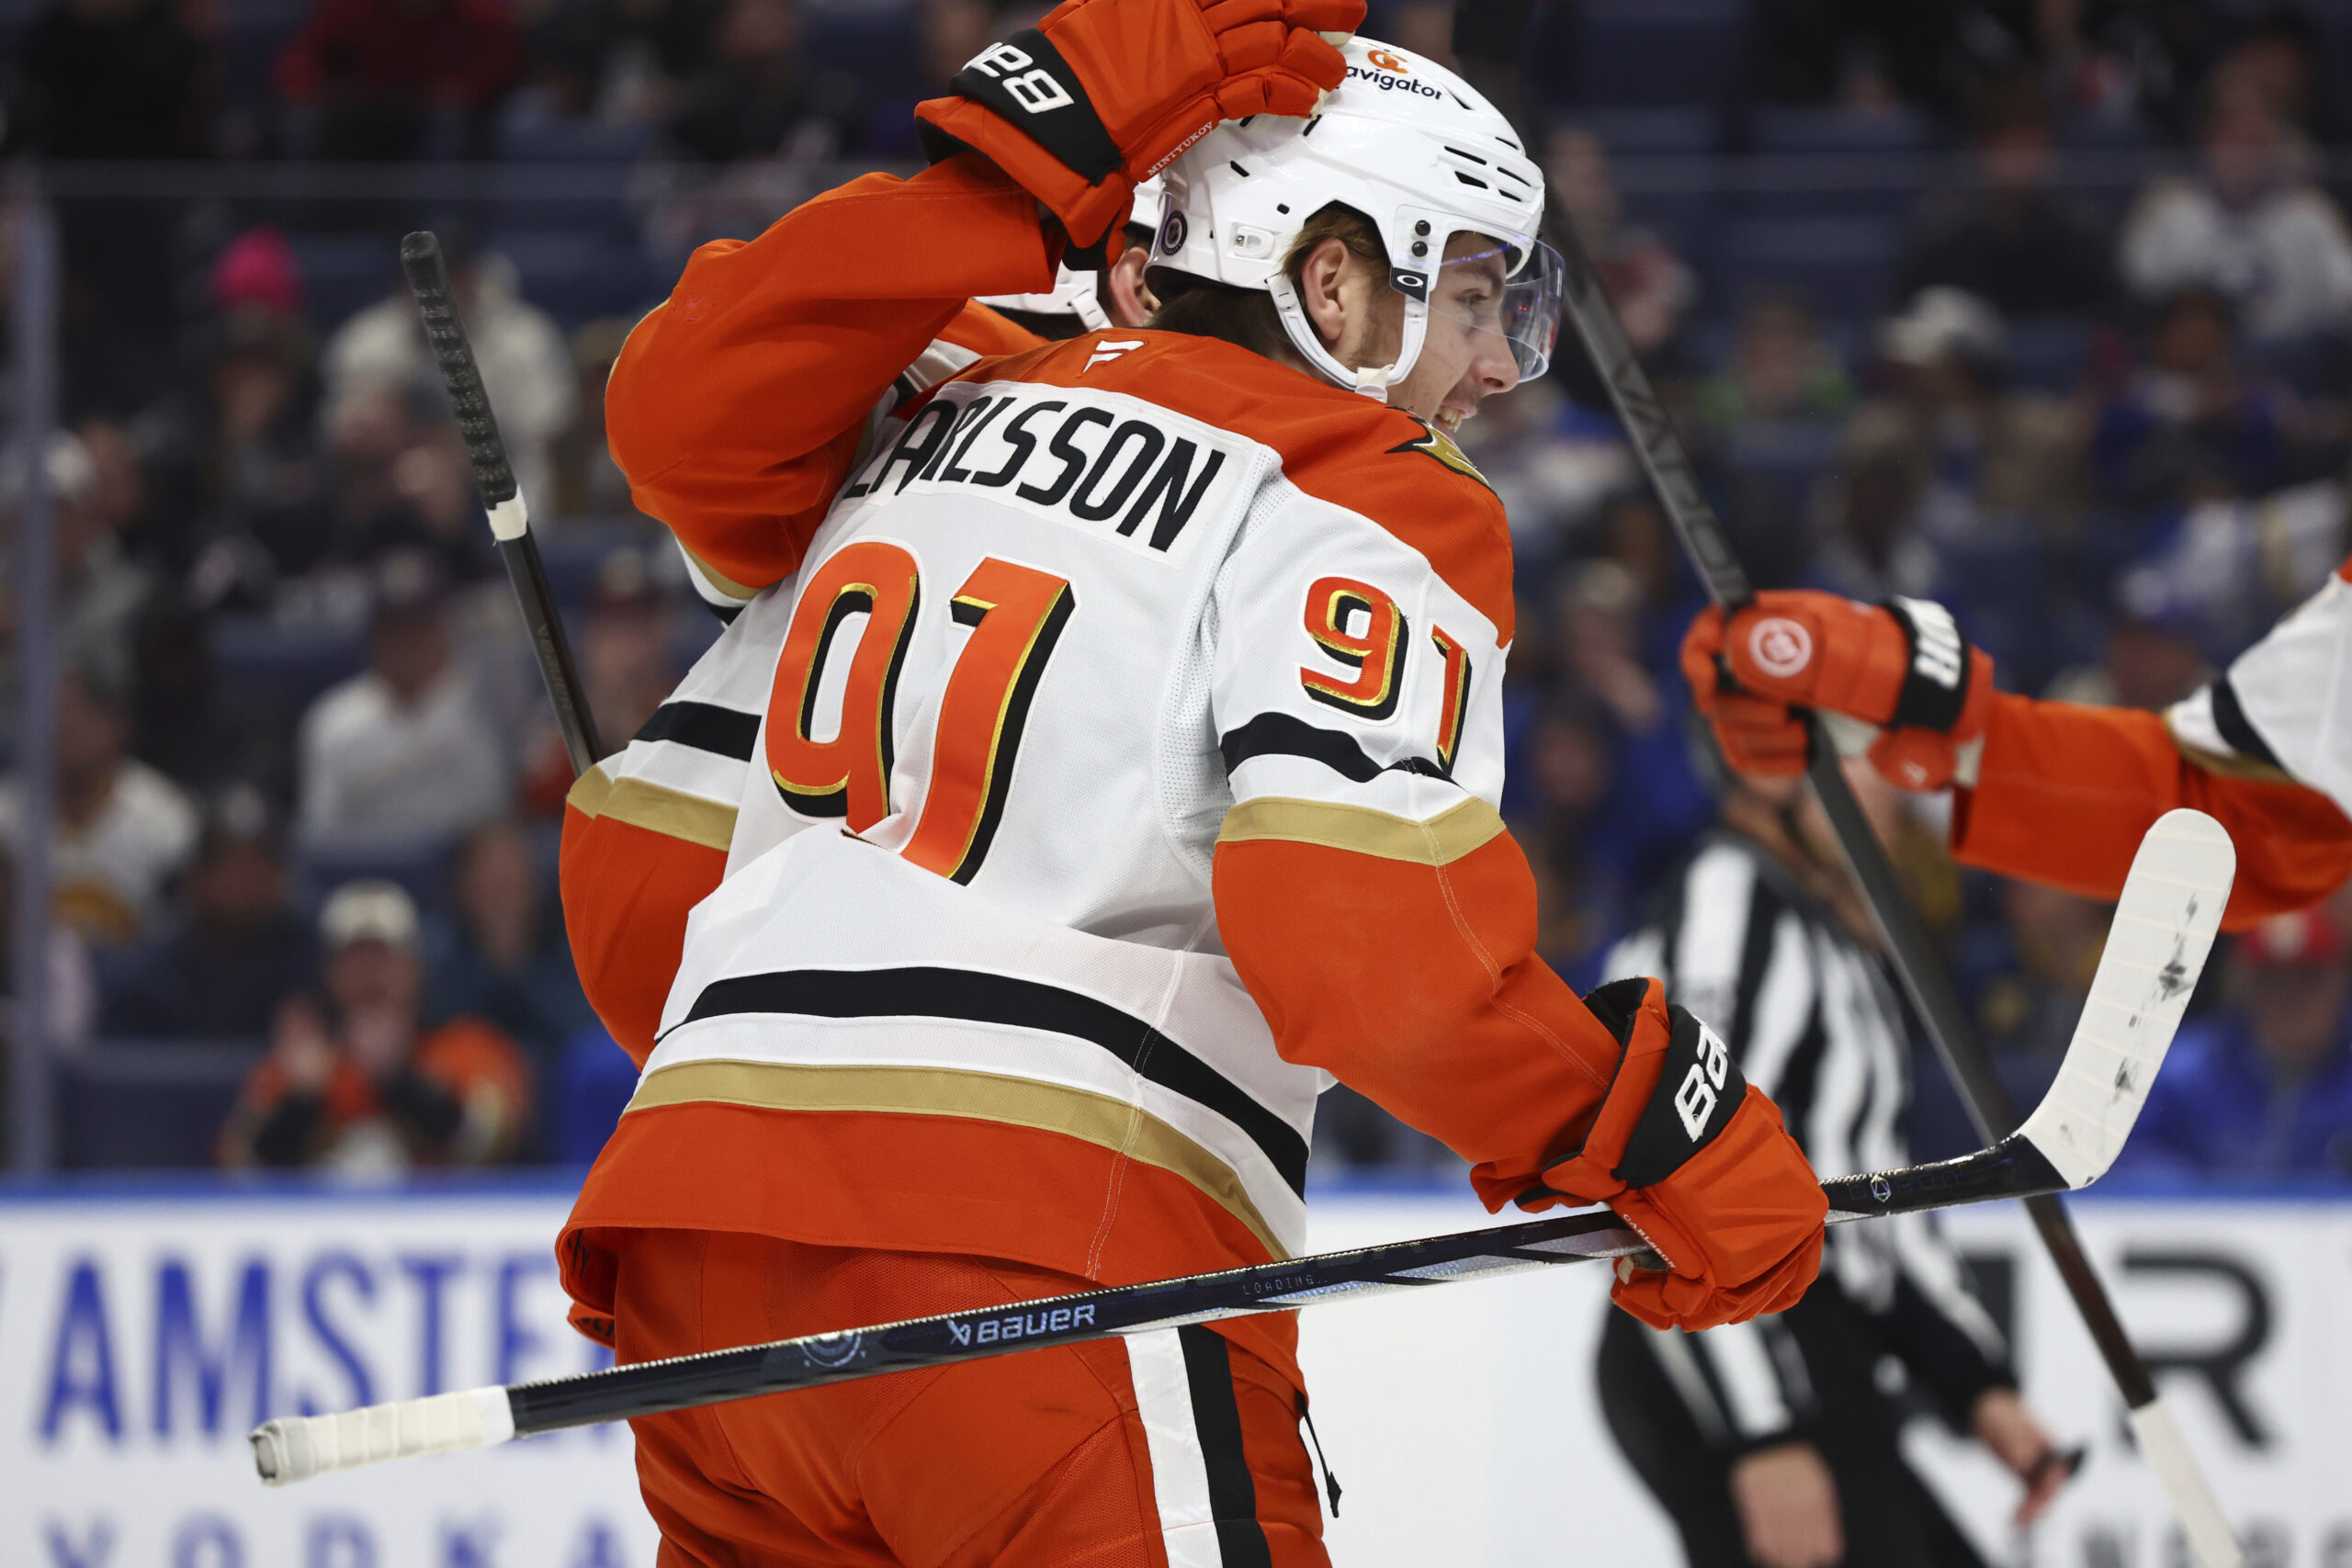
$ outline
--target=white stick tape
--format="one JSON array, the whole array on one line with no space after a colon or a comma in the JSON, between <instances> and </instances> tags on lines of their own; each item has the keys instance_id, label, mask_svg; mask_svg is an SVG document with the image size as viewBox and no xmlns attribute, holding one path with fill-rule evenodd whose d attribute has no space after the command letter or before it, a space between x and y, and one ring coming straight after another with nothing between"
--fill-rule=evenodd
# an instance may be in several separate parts
<instances>
[{"instance_id":1,"label":"white stick tape","mask_svg":"<svg viewBox=\"0 0 2352 1568\"><path fill-rule=\"evenodd\" d=\"M495 537L503 542L522 537L528 533L528 519L526 504L519 488L514 495L489 509L489 521Z\"/></svg>"},{"instance_id":2,"label":"white stick tape","mask_svg":"<svg viewBox=\"0 0 2352 1568\"><path fill-rule=\"evenodd\" d=\"M337 1415L286 1417L267 1422L251 1433L257 1469L266 1484L282 1485L331 1471L353 1468L391 1459L464 1450L503 1443L515 1435L511 1408L504 1387L487 1387L375 1405Z\"/></svg>"},{"instance_id":3,"label":"white stick tape","mask_svg":"<svg viewBox=\"0 0 2352 1568\"><path fill-rule=\"evenodd\" d=\"M2200 1568L2239 1568L2245 1559L2229 1523L2167 1406L2161 1398L2129 1412L2129 1422L2142 1456L2148 1461L2181 1524Z\"/></svg>"}]
</instances>

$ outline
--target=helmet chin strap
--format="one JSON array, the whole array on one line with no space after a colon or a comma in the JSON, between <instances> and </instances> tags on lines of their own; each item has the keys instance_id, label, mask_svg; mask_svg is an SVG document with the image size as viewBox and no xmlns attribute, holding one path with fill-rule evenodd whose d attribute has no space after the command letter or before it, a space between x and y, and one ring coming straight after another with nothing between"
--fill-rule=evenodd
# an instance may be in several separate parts
<instances>
[{"instance_id":1,"label":"helmet chin strap","mask_svg":"<svg viewBox=\"0 0 2352 1568\"><path fill-rule=\"evenodd\" d=\"M1306 313L1286 272L1277 270L1268 279L1266 285L1287 336L1301 355L1319 373L1334 384L1385 403L1389 389L1408 374L1425 340L1428 310L1426 300L1406 294L1401 348L1395 361L1388 366L1351 368L1340 362L1325 345Z\"/></svg>"}]
</instances>

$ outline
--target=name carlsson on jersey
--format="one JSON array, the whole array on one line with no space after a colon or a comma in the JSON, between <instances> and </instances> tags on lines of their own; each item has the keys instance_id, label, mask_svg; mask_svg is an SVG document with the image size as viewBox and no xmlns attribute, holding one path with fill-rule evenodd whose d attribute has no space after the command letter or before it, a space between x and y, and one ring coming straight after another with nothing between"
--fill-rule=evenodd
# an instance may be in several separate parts
<instances>
[{"instance_id":1,"label":"name carlsson on jersey","mask_svg":"<svg viewBox=\"0 0 2352 1568\"><path fill-rule=\"evenodd\" d=\"M885 504L906 496L963 494L982 498L1115 541L1153 558L1180 563L1200 531L1189 527L1196 517L1220 514L1243 481L1249 443L1136 398L1029 383L956 383L914 414L891 444L876 452L839 496L842 508Z\"/></svg>"}]
</instances>

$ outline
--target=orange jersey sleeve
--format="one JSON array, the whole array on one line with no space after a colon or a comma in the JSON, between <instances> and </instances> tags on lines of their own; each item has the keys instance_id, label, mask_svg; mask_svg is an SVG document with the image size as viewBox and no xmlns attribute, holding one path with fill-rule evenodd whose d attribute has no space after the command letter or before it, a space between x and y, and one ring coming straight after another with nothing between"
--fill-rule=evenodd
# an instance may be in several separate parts
<instances>
[{"instance_id":1,"label":"orange jersey sleeve","mask_svg":"<svg viewBox=\"0 0 2352 1568\"><path fill-rule=\"evenodd\" d=\"M2222 823L2238 847L2238 871L2223 929L2242 930L2271 915L2310 906L2352 877L2352 823L2325 795L2279 777L2213 772L2185 754L2157 713L2041 701L2001 693L1995 699L1978 784L1957 794L1951 847L1963 863L2101 899L2117 897L2142 837L2164 811L2185 807L2205 811Z\"/></svg>"},{"instance_id":2,"label":"orange jersey sleeve","mask_svg":"<svg viewBox=\"0 0 2352 1568\"><path fill-rule=\"evenodd\" d=\"M606 390L608 442L639 509L669 525L687 550L715 575L754 591L789 576L856 457L876 403L977 295L1035 291L1050 286L1059 250L1045 234L1035 200L992 165L967 153L909 179L870 175L800 206L752 242L718 241L696 251L669 299L636 327L616 365Z\"/></svg>"},{"instance_id":3,"label":"orange jersey sleeve","mask_svg":"<svg viewBox=\"0 0 2352 1568\"><path fill-rule=\"evenodd\" d=\"M1319 453L1305 431L1284 446L1286 470L1315 502L1240 550L1226 574L1216 711L1234 798L1214 852L1214 893L1219 934L1286 1060L1325 1069L1470 1161L1474 1184L1491 1208L1528 1192L1554 1155L1578 1145L1617 1066L1619 1043L1536 953L1535 880L1497 810L1502 780L1501 672L1513 631L1510 547L1500 503L1443 433L1394 414L1395 434L1368 444L1376 455Z\"/></svg>"}]
</instances>

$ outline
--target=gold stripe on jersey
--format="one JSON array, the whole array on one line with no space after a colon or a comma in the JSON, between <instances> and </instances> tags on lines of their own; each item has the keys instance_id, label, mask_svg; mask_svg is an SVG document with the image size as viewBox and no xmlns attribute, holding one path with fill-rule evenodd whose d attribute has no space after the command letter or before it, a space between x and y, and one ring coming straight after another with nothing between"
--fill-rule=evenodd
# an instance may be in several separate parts
<instances>
[{"instance_id":1,"label":"gold stripe on jersey","mask_svg":"<svg viewBox=\"0 0 2352 1568\"><path fill-rule=\"evenodd\" d=\"M724 852L731 846L738 808L637 778L612 779L599 763L579 778L567 796L567 804L589 818L606 818Z\"/></svg>"},{"instance_id":2,"label":"gold stripe on jersey","mask_svg":"<svg viewBox=\"0 0 2352 1568\"><path fill-rule=\"evenodd\" d=\"M724 575L681 542L680 547L688 563L713 590L725 597L741 602L747 602L757 596L762 590L741 583Z\"/></svg>"},{"instance_id":3,"label":"gold stripe on jersey","mask_svg":"<svg viewBox=\"0 0 2352 1568\"><path fill-rule=\"evenodd\" d=\"M1177 1175L1211 1198L1252 1233L1274 1259L1288 1258L1232 1168L1169 1123L1125 1101L1070 1086L1005 1075L944 1067L791 1064L706 1058L659 1067L645 1075L626 1111L693 1103L724 1103L767 1109L958 1116L1066 1134Z\"/></svg>"},{"instance_id":4,"label":"gold stripe on jersey","mask_svg":"<svg viewBox=\"0 0 2352 1568\"><path fill-rule=\"evenodd\" d=\"M2301 782L2281 768L2234 753L2221 753L2194 744L2183 739L2166 716L2165 727L2177 749L2187 761L2205 772L2220 776L2258 782L2295 784Z\"/></svg>"},{"instance_id":5,"label":"gold stripe on jersey","mask_svg":"<svg viewBox=\"0 0 2352 1568\"><path fill-rule=\"evenodd\" d=\"M1267 796L1240 802L1227 813L1218 836L1218 843L1270 840L1314 844L1391 860L1432 866L1444 865L1466 856L1505 831L1505 823L1492 806L1474 796L1424 822L1362 807L1296 798Z\"/></svg>"}]
</instances>

